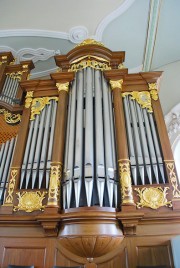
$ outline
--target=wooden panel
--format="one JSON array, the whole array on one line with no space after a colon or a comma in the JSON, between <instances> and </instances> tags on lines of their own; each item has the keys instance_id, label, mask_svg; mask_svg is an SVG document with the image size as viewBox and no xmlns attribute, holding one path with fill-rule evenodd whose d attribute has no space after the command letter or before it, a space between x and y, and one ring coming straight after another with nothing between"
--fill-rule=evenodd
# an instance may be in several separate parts
<instances>
[{"instance_id":1,"label":"wooden panel","mask_svg":"<svg viewBox=\"0 0 180 268\"><path fill-rule=\"evenodd\" d=\"M55 261L54 265L64 266L71 267L69 266L74 266L83 265L83 264L76 262L70 259L67 258L69 257L65 257L57 247L55 250Z\"/></svg>"},{"instance_id":2,"label":"wooden panel","mask_svg":"<svg viewBox=\"0 0 180 268\"><path fill-rule=\"evenodd\" d=\"M128 264L128 258L127 254L128 256L127 248L124 249L124 250L115 257L109 261L103 262L105 263L99 264L98 263L97 268L130 268L130 266Z\"/></svg>"},{"instance_id":3,"label":"wooden panel","mask_svg":"<svg viewBox=\"0 0 180 268\"><path fill-rule=\"evenodd\" d=\"M14 247L5 247L4 250L4 256L2 264L2 268L4 268L8 266L8 264L21 265L35 265L36 268L41 268L46 266L44 266L45 262L45 253L46 249L44 248L33 248L23 247L23 244L22 246L18 248Z\"/></svg>"},{"instance_id":4,"label":"wooden panel","mask_svg":"<svg viewBox=\"0 0 180 268\"><path fill-rule=\"evenodd\" d=\"M137 247L138 261L138 265L146 266L150 265L154 266L161 265L166 265L169 267L173 267L172 265L170 253L170 249L168 245L161 245L157 246L145 246Z\"/></svg>"}]
</instances>

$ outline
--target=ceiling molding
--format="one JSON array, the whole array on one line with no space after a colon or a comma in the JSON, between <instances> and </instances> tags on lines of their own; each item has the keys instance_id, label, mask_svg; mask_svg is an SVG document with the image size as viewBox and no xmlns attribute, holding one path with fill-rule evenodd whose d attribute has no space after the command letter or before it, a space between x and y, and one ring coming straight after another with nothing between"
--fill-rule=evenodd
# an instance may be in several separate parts
<instances>
[{"instance_id":1,"label":"ceiling molding","mask_svg":"<svg viewBox=\"0 0 180 268\"><path fill-rule=\"evenodd\" d=\"M88 38L88 29L86 27L82 26L78 26L71 28L69 32L69 39L72 43L76 43L77 44L83 41Z\"/></svg>"},{"instance_id":2,"label":"ceiling molding","mask_svg":"<svg viewBox=\"0 0 180 268\"><path fill-rule=\"evenodd\" d=\"M0 30L0 37L24 37L22 36L31 37L46 37L63 39L71 41L73 43L79 43L83 41L84 39L89 38L88 34L88 30L86 27L82 26L76 26L72 28L71 28L69 32L70 33L64 32L52 31L48 30L32 29L14 29ZM103 33L108 24L116 18L121 15L133 4L135 0L125 0L118 8L106 16L100 23L97 27L96 31L94 36L90 36L90 38L93 38L97 40L97 41L101 41Z\"/></svg>"},{"instance_id":3,"label":"ceiling molding","mask_svg":"<svg viewBox=\"0 0 180 268\"><path fill-rule=\"evenodd\" d=\"M150 6L149 19L147 36L146 43L144 59L143 67L143 71L146 71L144 72L150 71L152 61L153 57L154 50L156 38L156 34L157 32L159 19L160 11L162 0L151 0L150 2Z\"/></svg>"},{"instance_id":4,"label":"ceiling molding","mask_svg":"<svg viewBox=\"0 0 180 268\"><path fill-rule=\"evenodd\" d=\"M10 47L6 46L0 46L0 51L4 52L5 51L11 51L16 60L15 63L19 63L21 61L27 60L31 60L35 63L39 61L45 61L54 56L60 54L60 50L54 51L56 50L50 50L43 48L34 49L30 48L23 48L17 51L16 51Z\"/></svg>"},{"instance_id":5,"label":"ceiling molding","mask_svg":"<svg viewBox=\"0 0 180 268\"><path fill-rule=\"evenodd\" d=\"M31 81L33 79L35 79L48 76L53 73L54 73L60 68L56 67L55 68L49 69L44 71L32 73L31 72L30 77Z\"/></svg>"},{"instance_id":6,"label":"ceiling molding","mask_svg":"<svg viewBox=\"0 0 180 268\"><path fill-rule=\"evenodd\" d=\"M5 30L0 30L0 37L14 37L12 36L19 37L25 36L28 37L45 37L56 38L69 40L69 34L64 32L52 31L47 30L33 29L9 29Z\"/></svg>"},{"instance_id":7,"label":"ceiling molding","mask_svg":"<svg viewBox=\"0 0 180 268\"><path fill-rule=\"evenodd\" d=\"M94 37L97 41L101 41L102 39L102 35L105 29L109 23L121 15L133 4L135 0L125 0L119 7L108 15L102 20L98 26Z\"/></svg>"}]
</instances>

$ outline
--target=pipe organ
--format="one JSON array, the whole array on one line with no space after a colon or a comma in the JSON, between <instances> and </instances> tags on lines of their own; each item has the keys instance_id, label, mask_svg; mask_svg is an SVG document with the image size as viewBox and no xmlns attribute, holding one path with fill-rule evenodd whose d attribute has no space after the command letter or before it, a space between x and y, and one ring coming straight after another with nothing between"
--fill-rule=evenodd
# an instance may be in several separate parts
<instances>
[{"instance_id":1,"label":"pipe organ","mask_svg":"<svg viewBox=\"0 0 180 268\"><path fill-rule=\"evenodd\" d=\"M130 75L123 64L126 52L113 52L94 40L86 40L66 55L54 56L59 71L50 75L50 79L42 80L29 80L29 73L33 67L33 63L29 61L14 65L12 53L0 53L0 197L1 201L0 214L1 265L6 268L8 264L36 265L34 267L53 267L53 265L64 265L68 267L80 264L86 267L128 267L164 265L174 268L170 247L170 239L179 233L180 221L180 190L174 162L160 104L158 93L161 72L144 72Z\"/></svg>"}]
</instances>

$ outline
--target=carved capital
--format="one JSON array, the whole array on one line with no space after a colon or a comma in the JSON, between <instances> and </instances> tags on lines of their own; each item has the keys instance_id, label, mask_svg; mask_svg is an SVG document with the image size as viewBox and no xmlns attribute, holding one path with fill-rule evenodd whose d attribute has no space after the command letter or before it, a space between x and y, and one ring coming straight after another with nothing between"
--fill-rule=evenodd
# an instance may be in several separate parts
<instances>
[{"instance_id":1,"label":"carved capital","mask_svg":"<svg viewBox=\"0 0 180 268\"><path fill-rule=\"evenodd\" d=\"M123 79L119 79L121 80L117 80L113 81L115 80L110 80L111 89L114 90L116 88L120 88L118 89L122 90Z\"/></svg>"},{"instance_id":2,"label":"carved capital","mask_svg":"<svg viewBox=\"0 0 180 268\"><path fill-rule=\"evenodd\" d=\"M2 64L7 62L7 56L2 56L0 63L1 66Z\"/></svg>"},{"instance_id":3,"label":"carved capital","mask_svg":"<svg viewBox=\"0 0 180 268\"><path fill-rule=\"evenodd\" d=\"M158 91L157 93L158 88L157 83L148 83L148 85L150 93L152 99L156 101L157 99L158 101Z\"/></svg>"},{"instance_id":4,"label":"carved capital","mask_svg":"<svg viewBox=\"0 0 180 268\"><path fill-rule=\"evenodd\" d=\"M25 102L25 108L30 108L33 98L33 91L29 91L26 93Z\"/></svg>"},{"instance_id":5,"label":"carved capital","mask_svg":"<svg viewBox=\"0 0 180 268\"><path fill-rule=\"evenodd\" d=\"M56 83L56 87L57 87L59 92L62 91L66 91L68 94L69 90L69 82L65 82L67 83Z\"/></svg>"}]
</instances>

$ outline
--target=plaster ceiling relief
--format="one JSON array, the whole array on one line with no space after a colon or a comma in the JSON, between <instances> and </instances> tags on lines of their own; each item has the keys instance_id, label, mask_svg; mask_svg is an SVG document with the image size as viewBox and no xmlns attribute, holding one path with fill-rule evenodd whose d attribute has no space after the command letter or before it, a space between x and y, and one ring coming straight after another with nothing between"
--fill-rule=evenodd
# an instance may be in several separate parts
<instances>
[{"instance_id":1,"label":"plaster ceiling relief","mask_svg":"<svg viewBox=\"0 0 180 268\"><path fill-rule=\"evenodd\" d=\"M49 8L49 0L39 0L38 2L34 0L30 1L16 0L16 5L12 7L10 0L6 0L0 2L0 15L1 19L0 30L0 36L42 36L66 39L72 40L71 41L77 44L77 37L79 37L79 42L81 42L83 37L88 38L87 33L90 37L94 36L97 40L101 39L104 30L108 23L123 13L132 5L135 0L98 0L100 1L93 0L84 2L83 0L74 1L68 0L65 2L62 0L54 0L52 8ZM32 14L29 10L33 10L33 20L32 18ZM75 42L73 36L75 36Z\"/></svg>"}]
</instances>

